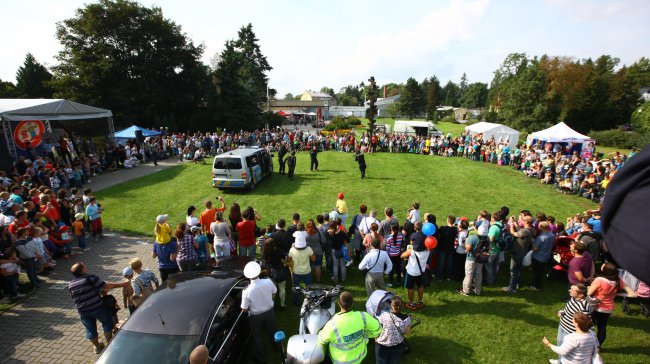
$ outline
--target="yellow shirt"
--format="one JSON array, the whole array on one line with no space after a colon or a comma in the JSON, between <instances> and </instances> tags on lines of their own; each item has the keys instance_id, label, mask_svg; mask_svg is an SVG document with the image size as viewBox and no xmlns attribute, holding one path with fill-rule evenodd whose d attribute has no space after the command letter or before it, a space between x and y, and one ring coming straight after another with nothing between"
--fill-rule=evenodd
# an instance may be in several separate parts
<instances>
[{"instance_id":1,"label":"yellow shirt","mask_svg":"<svg viewBox=\"0 0 650 364\"><path fill-rule=\"evenodd\" d=\"M156 225L160 227L158 232L155 228L154 230L155 236L155 241L159 243L160 244L167 244L171 239L171 233L172 231L170 225L166 223L164 224L158 224Z\"/></svg>"},{"instance_id":2,"label":"yellow shirt","mask_svg":"<svg viewBox=\"0 0 650 364\"><path fill-rule=\"evenodd\" d=\"M347 204L344 200L340 199L338 199L336 203L336 209L339 214L346 214L348 213L348 209Z\"/></svg>"}]
</instances>

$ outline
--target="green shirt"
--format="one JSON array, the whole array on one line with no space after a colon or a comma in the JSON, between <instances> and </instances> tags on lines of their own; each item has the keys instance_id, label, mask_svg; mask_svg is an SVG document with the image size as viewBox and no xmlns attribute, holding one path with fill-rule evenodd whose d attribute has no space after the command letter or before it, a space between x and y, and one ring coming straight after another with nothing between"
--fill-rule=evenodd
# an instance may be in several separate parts
<instances>
[{"instance_id":1,"label":"green shirt","mask_svg":"<svg viewBox=\"0 0 650 364\"><path fill-rule=\"evenodd\" d=\"M498 254L502 251L496 246L496 242L501 238L501 231L502 223L498 222L491 225L488 232L488 238L490 238L491 242L491 248L490 253L494 254Z\"/></svg>"}]
</instances>

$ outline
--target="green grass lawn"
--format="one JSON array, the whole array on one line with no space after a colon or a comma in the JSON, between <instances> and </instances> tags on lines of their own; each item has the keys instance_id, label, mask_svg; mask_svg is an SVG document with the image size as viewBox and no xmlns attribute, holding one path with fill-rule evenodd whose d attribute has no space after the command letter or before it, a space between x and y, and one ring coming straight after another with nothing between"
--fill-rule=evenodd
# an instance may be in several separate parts
<instances>
[{"instance_id":1,"label":"green grass lawn","mask_svg":"<svg viewBox=\"0 0 650 364\"><path fill-rule=\"evenodd\" d=\"M338 191L344 192L352 214L363 203L381 212L385 206L392 206L401 222L405 217L407 208L415 201L421 202L421 211L435 213L441 223L448 214L469 216L473 220L481 209L493 211L506 204L514 213L524 208L534 212L542 211L560 221L573 214L597 207L584 198L559 194L551 188L506 167L474 162L465 159L384 153L367 155L367 178L362 181L352 155L338 152L326 152L319 155L320 171L309 172L309 156L299 152L295 180L290 182L286 176L276 174L259 183L254 191L219 191L211 187L211 165L182 165L100 191L97 195L105 210L103 221L108 228L152 237L155 215L169 212L172 225L184 220L186 206L195 205L201 210L204 199L223 195L228 206L233 202L256 208L262 216L261 226L275 223L278 218L290 220L292 213L299 212L304 220L333 209ZM458 295L454 290L460 286L457 282L434 283L425 294L426 307L414 314L423 320L411 336L414 353L403 359L407 363L522 363L542 363L555 356L540 342L543 335L555 342L558 322L556 312L564 306L561 299L566 293L566 283L560 279L548 281L542 291L535 292L524 289L517 294L508 294L500 290L508 278L504 263L497 286L485 289L482 297ZM650 355L650 331L647 319L623 314L619 306L611 319L603 355L605 362L628 363L647 363ZM361 275L354 268L345 287L357 297L356 308L363 309L366 297ZM279 327L289 335L297 331L298 309L291 307L277 313ZM522 277L522 285L529 284L532 273L527 271ZM406 299L405 289L391 289ZM373 356L370 352L367 362L372 362Z\"/></svg>"}]
</instances>

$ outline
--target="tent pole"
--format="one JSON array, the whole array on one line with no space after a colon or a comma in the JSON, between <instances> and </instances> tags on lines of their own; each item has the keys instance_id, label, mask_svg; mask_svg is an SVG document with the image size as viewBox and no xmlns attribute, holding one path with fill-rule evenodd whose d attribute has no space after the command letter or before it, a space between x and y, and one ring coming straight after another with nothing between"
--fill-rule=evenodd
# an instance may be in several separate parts
<instances>
[{"instance_id":1,"label":"tent pole","mask_svg":"<svg viewBox=\"0 0 650 364\"><path fill-rule=\"evenodd\" d=\"M17 160L17 155L15 142L13 138L13 134L11 128L10 121L4 118L0 118L2 120L2 124L3 134L4 134L7 145L8 150L12 158L12 159Z\"/></svg>"},{"instance_id":2,"label":"tent pole","mask_svg":"<svg viewBox=\"0 0 650 364\"><path fill-rule=\"evenodd\" d=\"M114 128L114 124L112 116L111 116L109 117L108 118L109 137L109 138L111 142L114 142L115 140L114 136L115 132Z\"/></svg>"}]
</instances>

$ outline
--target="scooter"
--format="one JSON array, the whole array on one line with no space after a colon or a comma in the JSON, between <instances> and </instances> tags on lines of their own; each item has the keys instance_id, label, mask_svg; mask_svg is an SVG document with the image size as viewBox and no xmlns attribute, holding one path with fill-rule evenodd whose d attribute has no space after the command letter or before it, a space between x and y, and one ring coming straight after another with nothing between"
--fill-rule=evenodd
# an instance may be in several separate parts
<instances>
[{"instance_id":1,"label":"scooter","mask_svg":"<svg viewBox=\"0 0 650 364\"><path fill-rule=\"evenodd\" d=\"M318 340L318 333L325 325L336 314L336 298L342 290L344 286L319 286L313 285L310 290L299 288L295 288L296 291L304 294L304 298L300 313L300 320L298 334L291 336L287 342L286 351L283 348L284 363L289 364L311 364L320 363L325 360L325 350ZM283 332L277 332L274 339L278 342L284 341L285 336Z\"/></svg>"}]
</instances>

